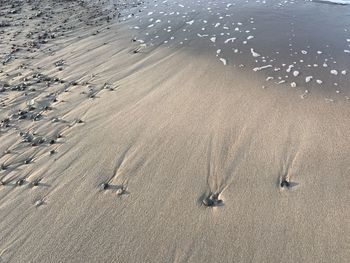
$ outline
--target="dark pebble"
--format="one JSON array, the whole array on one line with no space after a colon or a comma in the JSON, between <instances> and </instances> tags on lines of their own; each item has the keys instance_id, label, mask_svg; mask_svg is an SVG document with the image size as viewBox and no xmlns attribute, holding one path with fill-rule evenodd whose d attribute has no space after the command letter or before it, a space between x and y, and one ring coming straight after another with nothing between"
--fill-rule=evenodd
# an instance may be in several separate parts
<instances>
[{"instance_id":1,"label":"dark pebble","mask_svg":"<svg viewBox=\"0 0 350 263\"><path fill-rule=\"evenodd\" d=\"M204 205L209 207L210 205L210 207L213 206L214 206L214 201L213 200L209 198L205 198L203 201L203 203Z\"/></svg>"},{"instance_id":2,"label":"dark pebble","mask_svg":"<svg viewBox=\"0 0 350 263\"><path fill-rule=\"evenodd\" d=\"M38 179L34 180L31 184L33 186L38 186L41 180L42 179Z\"/></svg>"},{"instance_id":3,"label":"dark pebble","mask_svg":"<svg viewBox=\"0 0 350 263\"><path fill-rule=\"evenodd\" d=\"M24 184L25 180L24 179L20 179L15 183L19 186L20 186Z\"/></svg>"},{"instance_id":4,"label":"dark pebble","mask_svg":"<svg viewBox=\"0 0 350 263\"><path fill-rule=\"evenodd\" d=\"M219 199L219 194L217 194L211 193L209 196L204 199L203 200L203 205L207 206L208 207L212 207L217 206L221 204L222 204L222 200Z\"/></svg>"},{"instance_id":5,"label":"dark pebble","mask_svg":"<svg viewBox=\"0 0 350 263\"><path fill-rule=\"evenodd\" d=\"M286 180L282 180L281 185L282 189L284 186L289 187L290 185L290 183Z\"/></svg>"},{"instance_id":6,"label":"dark pebble","mask_svg":"<svg viewBox=\"0 0 350 263\"><path fill-rule=\"evenodd\" d=\"M108 189L109 185L107 181L106 183L102 183L100 187L101 187L102 190L104 190Z\"/></svg>"}]
</instances>

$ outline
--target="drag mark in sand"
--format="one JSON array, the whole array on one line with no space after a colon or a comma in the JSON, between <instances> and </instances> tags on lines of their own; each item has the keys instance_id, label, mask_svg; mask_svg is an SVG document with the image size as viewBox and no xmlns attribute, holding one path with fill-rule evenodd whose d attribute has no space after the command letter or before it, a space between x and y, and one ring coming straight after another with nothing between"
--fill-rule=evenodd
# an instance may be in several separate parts
<instances>
[{"instance_id":1,"label":"drag mark in sand","mask_svg":"<svg viewBox=\"0 0 350 263\"><path fill-rule=\"evenodd\" d=\"M300 152L300 143L296 143L291 141L291 139L287 139L285 146L282 153L282 160L281 169L279 172L278 182L278 186L283 189L284 188L290 188L298 185L299 184L293 181L292 180L292 175L294 175L297 171L297 163L299 158ZM288 137L291 138L293 137Z\"/></svg>"},{"instance_id":2,"label":"drag mark in sand","mask_svg":"<svg viewBox=\"0 0 350 263\"><path fill-rule=\"evenodd\" d=\"M221 198L222 194L234 181L235 175L235 171L237 171L237 167L242 163L246 155L246 151L250 144L250 136L244 128L237 134L237 139L232 139L232 134L212 134L208 140L207 153L207 181L208 189L202 199L205 206L213 206L222 205L223 201Z\"/></svg>"},{"instance_id":3,"label":"drag mark in sand","mask_svg":"<svg viewBox=\"0 0 350 263\"><path fill-rule=\"evenodd\" d=\"M117 158L116 163L113 169L112 175L105 181L100 185L100 188L103 190L108 190L113 189L111 190L116 190L118 195L121 195L127 192L126 190L127 188L125 184L124 183L120 185L115 185L111 184L112 181L118 177L118 171L119 169L122 165L128 153L132 146L131 144L120 154L121 155Z\"/></svg>"}]
</instances>

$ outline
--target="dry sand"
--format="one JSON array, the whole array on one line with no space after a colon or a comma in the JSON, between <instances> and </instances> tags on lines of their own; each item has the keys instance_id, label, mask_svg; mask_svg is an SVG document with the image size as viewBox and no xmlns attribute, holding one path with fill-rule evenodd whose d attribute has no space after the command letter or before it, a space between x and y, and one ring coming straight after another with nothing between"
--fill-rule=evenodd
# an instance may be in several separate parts
<instances>
[{"instance_id":1,"label":"dry sand","mask_svg":"<svg viewBox=\"0 0 350 263\"><path fill-rule=\"evenodd\" d=\"M350 157L350 116L348 75L338 81L342 89L340 93L328 84L317 91L317 85L301 82L309 74L303 73L294 89L288 80L281 84L265 80L268 75L279 81L276 71L268 73L264 70L253 72L253 68L265 64L251 61L250 46L239 48L245 50L236 58L215 56L217 47L203 44L202 39L193 37L188 44L163 45L151 38L147 28L133 31L145 22L148 10L155 2L132 4L68 1L0 1L0 47L3 63L0 67L0 116L1 122L0 145L1 180L0 193L0 262L345 262L350 258L350 195L349 191ZM254 45L254 52L268 52L269 42ZM339 53L338 70L349 70L346 60ZM332 77L314 69L313 76L319 73L325 83L332 82ZM258 4L252 1L254 15L259 13ZM316 6L325 13L329 6ZM212 192L218 196L212 200L207 199ZM214 203L208 207L203 204L203 200ZM281 181L287 181L289 186L281 187Z\"/></svg>"}]
</instances>

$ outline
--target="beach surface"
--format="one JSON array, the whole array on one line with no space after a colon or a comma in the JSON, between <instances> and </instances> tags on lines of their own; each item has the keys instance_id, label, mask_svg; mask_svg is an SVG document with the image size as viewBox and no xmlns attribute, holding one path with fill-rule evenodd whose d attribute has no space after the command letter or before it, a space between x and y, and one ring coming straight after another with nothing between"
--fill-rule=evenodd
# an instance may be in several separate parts
<instances>
[{"instance_id":1,"label":"beach surface","mask_svg":"<svg viewBox=\"0 0 350 263\"><path fill-rule=\"evenodd\" d=\"M203 0L153 1L70 1L0 0L0 262L305 262L329 262L346 263L350 257L350 6L346 1L207 1Z\"/></svg>"}]
</instances>

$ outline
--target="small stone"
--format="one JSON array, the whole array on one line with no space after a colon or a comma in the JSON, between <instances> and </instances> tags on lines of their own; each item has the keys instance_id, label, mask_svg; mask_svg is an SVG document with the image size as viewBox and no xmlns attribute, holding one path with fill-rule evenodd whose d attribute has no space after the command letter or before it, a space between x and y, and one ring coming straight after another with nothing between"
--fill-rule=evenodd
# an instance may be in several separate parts
<instances>
[{"instance_id":1,"label":"small stone","mask_svg":"<svg viewBox=\"0 0 350 263\"><path fill-rule=\"evenodd\" d=\"M105 190L109 188L109 183L107 182L103 183L100 185L100 186L102 190Z\"/></svg>"},{"instance_id":2,"label":"small stone","mask_svg":"<svg viewBox=\"0 0 350 263\"><path fill-rule=\"evenodd\" d=\"M38 186L41 180L40 178L38 179L37 179L31 182L31 185L34 186Z\"/></svg>"},{"instance_id":3,"label":"small stone","mask_svg":"<svg viewBox=\"0 0 350 263\"><path fill-rule=\"evenodd\" d=\"M290 183L286 180L282 180L281 185L282 188L286 186L287 187L291 186L290 185Z\"/></svg>"},{"instance_id":4,"label":"small stone","mask_svg":"<svg viewBox=\"0 0 350 263\"><path fill-rule=\"evenodd\" d=\"M223 201L220 199L219 198L219 194L215 193L211 193L210 195L203 200L203 204L208 207L212 207L217 206L221 204L222 204Z\"/></svg>"},{"instance_id":5,"label":"small stone","mask_svg":"<svg viewBox=\"0 0 350 263\"><path fill-rule=\"evenodd\" d=\"M203 204L208 207L214 206L214 201L213 200L209 198L205 198L203 201Z\"/></svg>"},{"instance_id":6,"label":"small stone","mask_svg":"<svg viewBox=\"0 0 350 263\"><path fill-rule=\"evenodd\" d=\"M25 180L21 178L22 179L19 179L16 183L16 185L20 186L24 184Z\"/></svg>"}]
</instances>

